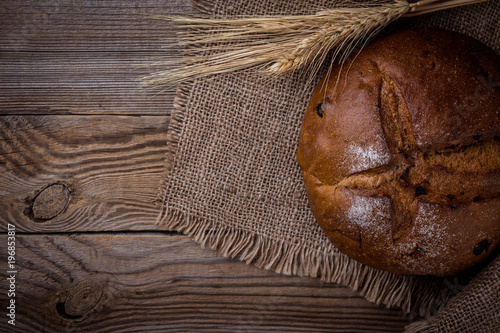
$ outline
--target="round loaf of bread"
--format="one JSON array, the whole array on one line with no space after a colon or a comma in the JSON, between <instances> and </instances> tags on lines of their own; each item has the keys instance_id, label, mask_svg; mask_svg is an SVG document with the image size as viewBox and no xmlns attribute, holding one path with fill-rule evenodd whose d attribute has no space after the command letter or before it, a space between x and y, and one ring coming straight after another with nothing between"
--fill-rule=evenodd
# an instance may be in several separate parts
<instances>
[{"instance_id":1,"label":"round loaf of bread","mask_svg":"<svg viewBox=\"0 0 500 333\"><path fill-rule=\"evenodd\" d=\"M404 274L447 276L474 266L496 251L500 244L500 55L475 39L453 32L437 29L417 29L397 33L375 41L324 77L314 92L303 120L297 157L300 164L311 209L317 221L335 246L353 259L378 269Z\"/></svg>"}]
</instances>

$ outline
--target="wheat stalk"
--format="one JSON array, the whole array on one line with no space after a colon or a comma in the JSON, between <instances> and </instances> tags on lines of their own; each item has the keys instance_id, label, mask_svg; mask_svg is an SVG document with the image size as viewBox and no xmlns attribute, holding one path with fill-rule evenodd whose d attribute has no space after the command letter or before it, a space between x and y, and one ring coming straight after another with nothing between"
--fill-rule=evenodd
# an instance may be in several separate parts
<instances>
[{"instance_id":1,"label":"wheat stalk","mask_svg":"<svg viewBox=\"0 0 500 333\"><path fill-rule=\"evenodd\" d=\"M178 44L191 50L184 60L184 66L165 71L161 71L142 78L145 84L155 86L165 86L196 78L256 67L265 72L276 75L298 70L307 71L311 80L333 49L333 60L342 52L341 62L358 43L365 41L374 33L393 21L403 16L413 16L463 5L481 2L489 0L426 0L410 3L406 0L396 0L363 8L339 8L319 11L311 15L271 16L228 19L223 19L157 16L156 18L168 20L189 29ZM174 65L165 62L158 65Z\"/></svg>"}]
</instances>

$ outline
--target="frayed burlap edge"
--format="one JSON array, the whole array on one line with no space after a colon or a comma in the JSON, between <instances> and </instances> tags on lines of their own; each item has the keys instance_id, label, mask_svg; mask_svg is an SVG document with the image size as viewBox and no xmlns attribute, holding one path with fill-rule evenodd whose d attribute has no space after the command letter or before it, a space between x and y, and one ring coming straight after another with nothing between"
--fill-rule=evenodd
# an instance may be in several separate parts
<instances>
[{"instance_id":1,"label":"frayed burlap edge","mask_svg":"<svg viewBox=\"0 0 500 333\"><path fill-rule=\"evenodd\" d=\"M187 108L193 81L179 85L174 103L174 108L167 133L167 152L165 158L165 170L162 183L157 194L158 200L163 205L157 220L157 224L182 233L190 237L203 247L208 247L229 258L237 258L262 269L271 270L281 274L319 278L324 281L349 287L358 292L361 296L378 305L401 308L404 312L426 317L433 314L447 303L453 295L449 290L444 290L436 283L421 277L406 277L374 269L359 263L340 253L334 253L328 248L308 248L302 244L290 244L282 240L270 238L234 228L183 213L169 207L165 199L168 190L167 185L168 176L175 164L176 152L182 132L184 116Z\"/></svg>"},{"instance_id":2,"label":"frayed burlap edge","mask_svg":"<svg viewBox=\"0 0 500 333\"><path fill-rule=\"evenodd\" d=\"M419 321L411 324L406 327L405 332L406 333L430 333L434 330L430 327L429 321L425 320L423 321Z\"/></svg>"},{"instance_id":3,"label":"frayed burlap edge","mask_svg":"<svg viewBox=\"0 0 500 333\"><path fill-rule=\"evenodd\" d=\"M184 117L183 112L186 108L187 96L193 83L185 83L178 85L175 98L174 99L174 110L170 118L166 138L166 149L164 165L164 171L162 177L162 181L156 195L156 202L162 205L163 207L157 219L156 224L162 224L166 210L164 209L166 199L167 187L167 181L169 173L173 167L181 130Z\"/></svg>"},{"instance_id":4,"label":"frayed burlap edge","mask_svg":"<svg viewBox=\"0 0 500 333\"><path fill-rule=\"evenodd\" d=\"M237 258L262 269L274 271L281 274L319 278L323 281L349 287L367 300L376 304L400 308L407 314L411 313L426 317L432 315L449 301L451 294L437 292L437 288L414 277L408 277L404 279L400 276L371 268L355 261L342 254L334 254L331 250L324 248L307 248L301 244L290 244L282 240L276 240L245 231L211 222L192 216L187 216L180 212L164 208L160 224L188 236L203 247L208 247L228 258Z\"/></svg>"}]
</instances>

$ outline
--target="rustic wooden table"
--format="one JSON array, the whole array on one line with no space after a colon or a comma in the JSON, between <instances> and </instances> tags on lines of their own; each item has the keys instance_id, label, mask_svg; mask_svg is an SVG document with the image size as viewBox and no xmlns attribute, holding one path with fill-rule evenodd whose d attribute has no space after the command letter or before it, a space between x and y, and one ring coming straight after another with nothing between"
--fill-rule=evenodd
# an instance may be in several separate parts
<instances>
[{"instance_id":1,"label":"rustic wooden table","mask_svg":"<svg viewBox=\"0 0 500 333\"><path fill-rule=\"evenodd\" d=\"M1 303L0 332L87 332L212 331L399 332L410 320L399 310L382 308L370 303L349 289L308 278L283 276L222 257L209 249L202 249L187 237L155 225L158 209L154 202L163 169L166 134L176 89L155 93L143 91L137 79L150 70L144 66L163 59L180 60L179 51L164 50L165 38L175 35L175 28L150 18L146 14L188 13L192 11L188 0L80 1L47 0L43 1L10 0L0 2L0 139ZM9 238L15 230L15 255Z\"/></svg>"}]
</instances>

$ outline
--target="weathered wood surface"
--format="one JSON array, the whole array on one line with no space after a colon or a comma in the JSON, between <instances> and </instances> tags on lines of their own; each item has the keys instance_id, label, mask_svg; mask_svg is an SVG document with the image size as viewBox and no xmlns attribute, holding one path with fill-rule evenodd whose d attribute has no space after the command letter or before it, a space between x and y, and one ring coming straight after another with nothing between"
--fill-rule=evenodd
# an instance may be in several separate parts
<instances>
[{"instance_id":1,"label":"weathered wood surface","mask_svg":"<svg viewBox=\"0 0 500 333\"><path fill-rule=\"evenodd\" d=\"M150 94L140 86L138 78L150 71L149 65L161 60L177 61L181 59L179 51L174 48L163 49L167 32L171 38L177 31L174 26L147 16L154 14L168 14L192 12L189 0L77 1L50 0L46 1L9 0L0 2L0 102L0 109L3 114L142 114L166 115L168 111L166 105L171 105L175 94L174 88L163 94Z\"/></svg>"},{"instance_id":2,"label":"weathered wood surface","mask_svg":"<svg viewBox=\"0 0 500 333\"><path fill-rule=\"evenodd\" d=\"M138 52L79 52L65 53L59 52L25 51L15 52L2 50L0 57L0 88L2 92L0 99L0 108L3 114L114 114L141 115L167 115L170 110L165 106L173 104L175 91L171 89L162 94L152 93L140 85L140 77L148 73L148 66L157 60L150 54ZM167 59L179 60L172 55L166 55Z\"/></svg>"},{"instance_id":3,"label":"weathered wood surface","mask_svg":"<svg viewBox=\"0 0 500 333\"><path fill-rule=\"evenodd\" d=\"M285 277L238 262L219 257L210 249L203 249L183 236L139 233L128 233L120 235L95 234L55 235L18 235L16 294L17 313L16 332L152 332L198 331L257 332L273 331L284 332L300 331L305 332L400 332L406 320L397 310L377 308L348 289L322 283L312 278ZM3 292L0 298L6 298Z\"/></svg>"},{"instance_id":4,"label":"weathered wood surface","mask_svg":"<svg viewBox=\"0 0 500 333\"><path fill-rule=\"evenodd\" d=\"M210 250L200 248L185 236L174 234L154 224L159 210L154 202L162 174L166 135L175 89L158 92L145 91L138 83L138 78L150 70L147 65L159 60L180 60L179 50L167 51L162 48L167 37L173 37L177 30L151 18L147 14L191 13L189 0L103 1L36 1L13 0L0 2L0 271L2 277L0 299L0 332L48 332L239 331L399 332L409 320L400 311L381 308L366 301L350 290L313 279L282 276L218 256ZM7 325L6 308L9 297L3 291L7 286L7 227L9 223L15 225L17 234L16 263L16 328Z\"/></svg>"},{"instance_id":5,"label":"weathered wood surface","mask_svg":"<svg viewBox=\"0 0 500 333\"><path fill-rule=\"evenodd\" d=\"M15 224L19 232L54 232L156 229L155 223L159 208L153 203L163 172L166 136L169 117L93 116L48 116L0 116L0 190L1 230L5 231L6 222ZM58 213L36 213L40 208L39 195L52 184L61 184L69 189L68 204ZM50 205L60 205L60 198Z\"/></svg>"}]
</instances>

